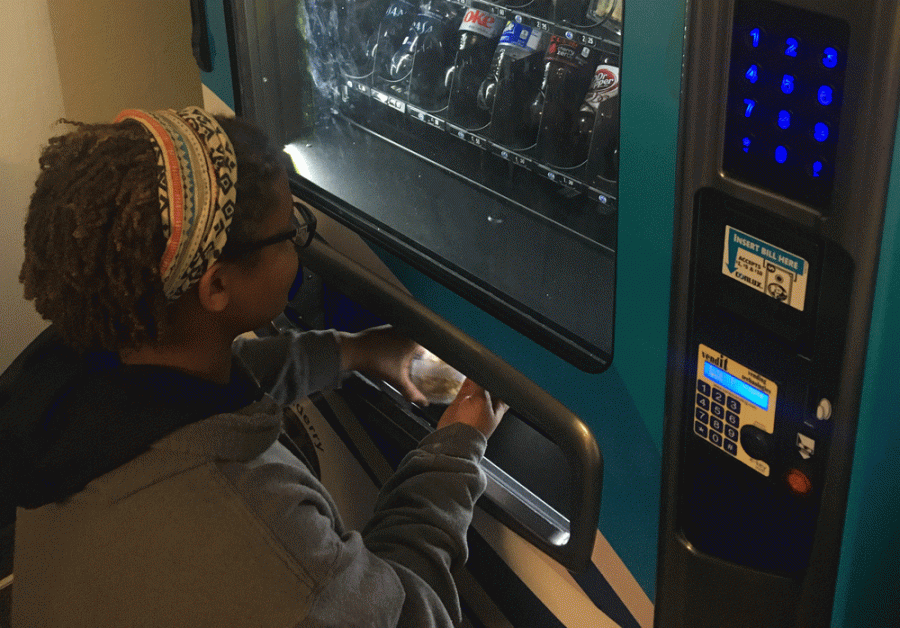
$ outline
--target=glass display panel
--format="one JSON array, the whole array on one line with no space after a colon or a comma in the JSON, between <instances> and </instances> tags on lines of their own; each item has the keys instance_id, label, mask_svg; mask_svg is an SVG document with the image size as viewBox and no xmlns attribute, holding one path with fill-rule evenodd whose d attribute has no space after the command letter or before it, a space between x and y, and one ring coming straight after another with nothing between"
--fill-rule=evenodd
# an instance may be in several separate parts
<instances>
[{"instance_id":1,"label":"glass display panel","mask_svg":"<svg viewBox=\"0 0 900 628\"><path fill-rule=\"evenodd\" d=\"M236 2L234 16L241 113L253 119L286 147L300 176L296 183L331 201L322 209L586 371L598 371L608 366L612 354L618 186L620 57L622 32L622 0L559 1L514 0L504 3L444 0L352 0L336 1Z\"/></svg>"}]
</instances>

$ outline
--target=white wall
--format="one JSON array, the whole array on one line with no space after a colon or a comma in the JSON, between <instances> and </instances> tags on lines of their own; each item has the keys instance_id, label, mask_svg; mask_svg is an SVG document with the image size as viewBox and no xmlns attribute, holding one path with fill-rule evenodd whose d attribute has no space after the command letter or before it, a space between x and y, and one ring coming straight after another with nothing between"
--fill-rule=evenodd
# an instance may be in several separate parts
<instances>
[{"instance_id":1,"label":"white wall","mask_svg":"<svg viewBox=\"0 0 900 628\"><path fill-rule=\"evenodd\" d=\"M23 257L23 222L37 172L38 152L54 132L53 122L61 117L88 122L109 120L122 108L173 108L202 103L199 73L191 55L189 3L185 0L157 0L138 2L107 0L0 0L0 191L0 368L1 372L46 324L23 298L18 276Z\"/></svg>"},{"instance_id":2,"label":"white wall","mask_svg":"<svg viewBox=\"0 0 900 628\"><path fill-rule=\"evenodd\" d=\"M45 325L29 302L24 301L18 275L23 258L23 230L25 211L37 172L37 160L40 147L49 136L50 122L64 115L62 93L47 4L43 1L0 0L0 75L2 82L0 89L0 370L5 369L15 356Z\"/></svg>"}]
</instances>

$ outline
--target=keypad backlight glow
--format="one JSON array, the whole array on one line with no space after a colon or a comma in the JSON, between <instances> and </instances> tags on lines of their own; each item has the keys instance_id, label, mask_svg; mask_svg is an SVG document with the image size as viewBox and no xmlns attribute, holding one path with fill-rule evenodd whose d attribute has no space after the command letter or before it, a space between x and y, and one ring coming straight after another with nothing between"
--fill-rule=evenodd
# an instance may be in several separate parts
<instances>
[{"instance_id":1,"label":"keypad backlight glow","mask_svg":"<svg viewBox=\"0 0 900 628\"><path fill-rule=\"evenodd\" d=\"M849 27L845 21L766 0L739 0L735 7L729 75L725 145L723 149L723 167L727 175L780 194L824 212L830 207L835 179L841 109L845 87Z\"/></svg>"}]
</instances>

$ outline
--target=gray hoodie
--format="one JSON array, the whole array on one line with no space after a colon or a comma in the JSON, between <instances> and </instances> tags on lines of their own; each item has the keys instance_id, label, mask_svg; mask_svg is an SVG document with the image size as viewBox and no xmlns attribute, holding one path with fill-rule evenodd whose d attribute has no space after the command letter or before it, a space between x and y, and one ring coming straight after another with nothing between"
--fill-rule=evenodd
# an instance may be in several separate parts
<instances>
[{"instance_id":1,"label":"gray hoodie","mask_svg":"<svg viewBox=\"0 0 900 628\"><path fill-rule=\"evenodd\" d=\"M148 444L136 457L95 478L64 499L17 512L12 627L51 626L256 627L453 626L462 620L451 572L466 560L465 536L475 501L484 490L485 480L479 464L486 445L486 438L470 426L456 425L436 431L406 456L379 496L373 518L362 532L345 529L332 499L307 466L281 444L281 406L316 390L339 385L337 344L330 333L288 333L278 337L237 340L234 351L249 368L266 394L244 407L186 423Z\"/></svg>"}]
</instances>

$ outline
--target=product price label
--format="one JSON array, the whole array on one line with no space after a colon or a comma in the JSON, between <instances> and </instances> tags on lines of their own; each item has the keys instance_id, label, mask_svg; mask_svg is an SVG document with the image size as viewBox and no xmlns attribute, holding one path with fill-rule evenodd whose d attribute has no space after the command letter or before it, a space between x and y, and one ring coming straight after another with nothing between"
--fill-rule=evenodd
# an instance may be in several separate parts
<instances>
[{"instance_id":1,"label":"product price label","mask_svg":"<svg viewBox=\"0 0 900 628\"><path fill-rule=\"evenodd\" d=\"M451 134L462 140L481 148L486 148L488 144L487 140L480 136L474 134L465 129L450 124L446 124L446 130Z\"/></svg>"},{"instance_id":2,"label":"product price label","mask_svg":"<svg viewBox=\"0 0 900 628\"><path fill-rule=\"evenodd\" d=\"M361 82L350 79L349 78L346 82L347 87L351 90L364 94L368 95L369 89L367 85Z\"/></svg>"},{"instance_id":3,"label":"product price label","mask_svg":"<svg viewBox=\"0 0 900 628\"><path fill-rule=\"evenodd\" d=\"M391 107L403 113L406 111L406 103L403 101L387 94L371 88L371 95L376 101Z\"/></svg>"},{"instance_id":4,"label":"product price label","mask_svg":"<svg viewBox=\"0 0 900 628\"><path fill-rule=\"evenodd\" d=\"M491 144L491 151L502 158L521 167L528 168L530 162L527 158L504 147L496 144Z\"/></svg>"},{"instance_id":5,"label":"product price label","mask_svg":"<svg viewBox=\"0 0 900 628\"><path fill-rule=\"evenodd\" d=\"M425 111L414 107L410 105L407 105L406 110L410 117L414 119L427 124L443 131L445 127L445 122L444 120Z\"/></svg>"},{"instance_id":6,"label":"product price label","mask_svg":"<svg viewBox=\"0 0 900 628\"><path fill-rule=\"evenodd\" d=\"M722 269L722 273L751 288L800 311L804 310L809 268L808 260L726 225Z\"/></svg>"}]
</instances>

